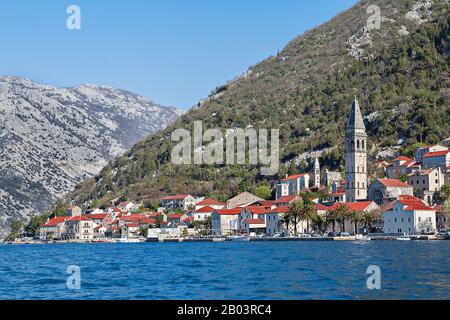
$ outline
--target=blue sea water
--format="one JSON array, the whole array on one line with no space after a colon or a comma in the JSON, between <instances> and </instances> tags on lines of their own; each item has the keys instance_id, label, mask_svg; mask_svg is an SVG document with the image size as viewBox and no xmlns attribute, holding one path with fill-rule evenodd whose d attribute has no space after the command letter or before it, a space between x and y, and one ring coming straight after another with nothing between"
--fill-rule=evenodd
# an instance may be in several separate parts
<instances>
[{"instance_id":1,"label":"blue sea water","mask_svg":"<svg viewBox=\"0 0 450 320\"><path fill-rule=\"evenodd\" d=\"M366 242L306 242L190 243L91 244L23 245L0 245L0 299L229 299L450 299L450 242L407 241L370 241ZM371 290L367 288L367 269L372 264L381 268L381 290ZM80 267L80 290L68 289L66 283L68 277L67 268L74 265Z\"/></svg>"}]
</instances>

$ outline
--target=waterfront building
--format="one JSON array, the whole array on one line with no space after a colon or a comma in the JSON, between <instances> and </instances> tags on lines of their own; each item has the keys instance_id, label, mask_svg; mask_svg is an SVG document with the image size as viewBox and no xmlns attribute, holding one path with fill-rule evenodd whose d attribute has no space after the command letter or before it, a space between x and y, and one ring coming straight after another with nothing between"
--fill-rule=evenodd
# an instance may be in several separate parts
<instances>
[{"instance_id":1,"label":"waterfront building","mask_svg":"<svg viewBox=\"0 0 450 320\"><path fill-rule=\"evenodd\" d=\"M283 233L287 235L288 234L288 230L287 230L285 225L281 225L280 222L283 218L284 215L289 212L289 207L285 206L281 207L280 205L280 207L276 207L268 211L266 215L266 232L267 234L272 236L276 234L280 234Z\"/></svg>"},{"instance_id":2,"label":"waterfront building","mask_svg":"<svg viewBox=\"0 0 450 320\"><path fill-rule=\"evenodd\" d=\"M309 174L295 174L297 175L292 175L285 178L281 180L279 184L277 184L276 189L276 198L278 199L282 197L287 196L297 195L301 192L309 189L309 182L310 178Z\"/></svg>"},{"instance_id":3,"label":"waterfront building","mask_svg":"<svg viewBox=\"0 0 450 320\"><path fill-rule=\"evenodd\" d=\"M403 196L384 209L383 217L384 225L384 233L390 234L394 233L399 235L404 233L411 234L432 233L436 231L436 210L426 205L419 199L415 197L407 197Z\"/></svg>"},{"instance_id":4,"label":"waterfront building","mask_svg":"<svg viewBox=\"0 0 450 320\"><path fill-rule=\"evenodd\" d=\"M316 208L319 215L325 216L332 211L336 210L340 206L346 206L349 212L372 212L381 210L380 206L373 201L357 201L359 202L354 202L336 203L331 206L317 205ZM360 232L364 227L364 223L358 222L355 229L355 224L350 219L346 219L343 227L341 223L335 222L334 227L333 225L329 225L327 231L346 232L351 233ZM379 228L382 226L374 225L373 228Z\"/></svg>"},{"instance_id":5,"label":"waterfront building","mask_svg":"<svg viewBox=\"0 0 450 320\"><path fill-rule=\"evenodd\" d=\"M350 202L358 201L367 199L367 136L363 119L358 101L355 99L352 104L352 108L346 130L345 139L345 154L346 176L346 200Z\"/></svg>"},{"instance_id":6,"label":"waterfront building","mask_svg":"<svg viewBox=\"0 0 450 320\"><path fill-rule=\"evenodd\" d=\"M124 238L128 239L137 238L139 235L140 226L136 223L125 223L121 228L121 237Z\"/></svg>"},{"instance_id":7,"label":"waterfront building","mask_svg":"<svg viewBox=\"0 0 450 320\"><path fill-rule=\"evenodd\" d=\"M241 208L234 208L232 209L216 209L212 214L212 227L213 235L218 236L224 236L234 234L238 232L239 226L239 217L241 213Z\"/></svg>"},{"instance_id":8,"label":"waterfront building","mask_svg":"<svg viewBox=\"0 0 450 320\"><path fill-rule=\"evenodd\" d=\"M64 232L64 223L67 218L68 217L55 217L51 219L48 219L46 223L40 225L39 232L39 237L41 240L56 239L61 239L61 236Z\"/></svg>"},{"instance_id":9,"label":"waterfront building","mask_svg":"<svg viewBox=\"0 0 450 320\"><path fill-rule=\"evenodd\" d=\"M414 196L414 191L413 187L397 179L378 179L369 186L368 193L368 199L373 201L379 205L384 205L391 201L396 199L402 195Z\"/></svg>"},{"instance_id":10,"label":"waterfront building","mask_svg":"<svg viewBox=\"0 0 450 320\"><path fill-rule=\"evenodd\" d=\"M194 211L193 214L194 221L203 221L209 218L216 209L217 211L217 208L215 208L208 206L204 206L206 207L202 207Z\"/></svg>"},{"instance_id":11,"label":"waterfront building","mask_svg":"<svg viewBox=\"0 0 450 320\"><path fill-rule=\"evenodd\" d=\"M84 216L73 216L65 221L64 229L64 233L63 233L61 238L71 240L69 239L78 240L92 240L94 236L94 230L93 232L94 223L92 220Z\"/></svg>"},{"instance_id":12,"label":"waterfront building","mask_svg":"<svg viewBox=\"0 0 450 320\"><path fill-rule=\"evenodd\" d=\"M84 216L92 220L93 220L94 223L100 226L102 226L108 228L114 220L111 214L109 213L104 212L102 213L95 213L87 214Z\"/></svg>"}]
</instances>

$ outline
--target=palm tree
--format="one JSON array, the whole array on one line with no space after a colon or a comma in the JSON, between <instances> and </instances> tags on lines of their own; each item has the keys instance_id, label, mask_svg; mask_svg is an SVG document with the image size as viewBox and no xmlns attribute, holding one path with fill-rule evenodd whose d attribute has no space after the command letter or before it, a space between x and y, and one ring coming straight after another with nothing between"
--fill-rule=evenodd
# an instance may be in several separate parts
<instances>
[{"instance_id":1,"label":"palm tree","mask_svg":"<svg viewBox=\"0 0 450 320\"><path fill-rule=\"evenodd\" d=\"M308 199L304 199L303 201L303 205L302 216L303 220L306 220L307 224L307 230L308 234L310 232L309 223L311 221L317 216L317 209L313 202Z\"/></svg>"},{"instance_id":2,"label":"palm tree","mask_svg":"<svg viewBox=\"0 0 450 320\"><path fill-rule=\"evenodd\" d=\"M374 223L381 220L381 211L376 209L368 212L367 211L365 212L364 213L362 221L364 222L364 227L368 229L371 229Z\"/></svg>"},{"instance_id":3,"label":"palm tree","mask_svg":"<svg viewBox=\"0 0 450 320\"><path fill-rule=\"evenodd\" d=\"M332 231L335 232L335 228L337 217L335 210L329 210L331 211L327 211L326 215L325 220L326 225L332 224Z\"/></svg>"},{"instance_id":4,"label":"palm tree","mask_svg":"<svg viewBox=\"0 0 450 320\"><path fill-rule=\"evenodd\" d=\"M298 201L293 203L290 207L288 212L290 219L294 226L294 235L298 237L298 232L297 228L298 222L302 220L303 214L303 202L304 201L300 200Z\"/></svg>"},{"instance_id":5,"label":"palm tree","mask_svg":"<svg viewBox=\"0 0 450 320\"><path fill-rule=\"evenodd\" d=\"M340 204L332 211L334 211L333 214L336 218L336 222L337 220L342 226L341 232L345 232L345 222L347 218L348 220L349 214L349 209L346 205L342 204Z\"/></svg>"},{"instance_id":6,"label":"palm tree","mask_svg":"<svg viewBox=\"0 0 450 320\"><path fill-rule=\"evenodd\" d=\"M289 237L289 226L291 219L289 212L283 214L278 222L279 227L282 227L284 225L286 226L286 230L288 234L287 234Z\"/></svg>"},{"instance_id":7,"label":"palm tree","mask_svg":"<svg viewBox=\"0 0 450 320\"><path fill-rule=\"evenodd\" d=\"M325 228L324 228L326 224L326 218L325 218L318 214L316 214L312 219L312 224L314 229L317 230L318 234L322 234Z\"/></svg>"},{"instance_id":8,"label":"palm tree","mask_svg":"<svg viewBox=\"0 0 450 320\"><path fill-rule=\"evenodd\" d=\"M354 210L356 211L351 211L348 216L350 220L354 223L354 233L355 235L358 234L358 226L357 228L358 223L363 221L365 214L365 213L366 212L362 211Z\"/></svg>"}]
</instances>

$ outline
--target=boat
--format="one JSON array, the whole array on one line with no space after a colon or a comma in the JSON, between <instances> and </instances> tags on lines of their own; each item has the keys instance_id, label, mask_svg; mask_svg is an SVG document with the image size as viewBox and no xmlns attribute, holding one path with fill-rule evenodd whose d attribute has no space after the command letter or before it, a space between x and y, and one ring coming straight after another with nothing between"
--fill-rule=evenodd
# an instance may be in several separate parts
<instances>
[{"instance_id":1,"label":"boat","mask_svg":"<svg viewBox=\"0 0 450 320\"><path fill-rule=\"evenodd\" d=\"M359 234L358 233L355 237L355 240L358 241L370 241L371 239L370 237Z\"/></svg>"},{"instance_id":2,"label":"boat","mask_svg":"<svg viewBox=\"0 0 450 320\"><path fill-rule=\"evenodd\" d=\"M228 238L232 240L230 241L243 242L248 242L250 241L250 237L248 236L232 236Z\"/></svg>"},{"instance_id":3,"label":"boat","mask_svg":"<svg viewBox=\"0 0 450 320\"><path fill-rule=\"evenodd\" d=\"M404 236L397 237L396 240L401 241L409 241L412 239L408 236L404 235Z\"/></svg>"}]
</instances>

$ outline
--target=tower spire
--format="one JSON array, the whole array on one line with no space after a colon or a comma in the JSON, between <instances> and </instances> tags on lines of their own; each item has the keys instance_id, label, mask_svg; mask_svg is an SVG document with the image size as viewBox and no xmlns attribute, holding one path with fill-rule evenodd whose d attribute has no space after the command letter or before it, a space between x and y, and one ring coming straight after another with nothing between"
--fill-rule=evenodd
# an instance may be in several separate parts
<instances>
[{"instance_id":1,"label":"tower spire","mask_svg":"<svg viewBox=\"0 0 450 320\"><path fill-rule=\"evenodd\" d=\"M346 178L346 201L351 202L367 199L367 137L363 117L356 95L352 105L350 116L348 121L345 139Z\"/></svg>"}]
</instances>

